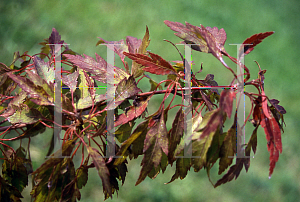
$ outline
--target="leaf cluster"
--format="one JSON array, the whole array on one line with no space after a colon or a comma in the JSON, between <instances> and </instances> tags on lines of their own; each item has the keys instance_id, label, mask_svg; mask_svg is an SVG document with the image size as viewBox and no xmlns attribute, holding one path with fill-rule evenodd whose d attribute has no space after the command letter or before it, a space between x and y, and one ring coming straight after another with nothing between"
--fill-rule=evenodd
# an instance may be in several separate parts
<instances>
[{"instance_id":1,"label":"leaf cluster","mask_svg":"<svg viewBox=\"0 0 300 202\"><path fill-rule=\"evenodd\" d=\"M219 60L232 76L232 82L226 86L218 86L213 74L203 75L199 72L189 74L192 63L179 52L181 58L173 63L167 61L160 56L147 50L150 40L148 26L142 40L129 36L119 41L107 41L99 37L97 44L105 44L109 50L118 55L124 67L118 67L96 53L95 58L87 55L79 55L67 46L57 31L53 29L50 37L41 43L42 47L40 53L33 55L15 53L11 65L0 64L0 115L3 119L0 124L1 139L0 140L3 163L0 178L0 197L8 201L20 201L24 187L28 185L28 176L32 175L33 183L31 194L34 201L76 201L81 199L80 191L87 183L89 169L96 169L101 180L105 199L110 197L119 190L119 183L124 183L127 172L127 164L131 160L143 155L140 173L135 185L140 184L147 176L154 179L160 172L164 173L168 166L176 166L176 170L169 183L179 178L184 179L192 167L196 173L204 168L214 188L237 178L243 168L249 171L251 150L255 155L257 144L257 131L259 126L263 127L267 141L267 148L270 153L270 161L269 176L271 176L282 150L281 133L284 124L283 116L286 112L277 99L269 99L264 90L264 81L266 70L259 69L257 78L250 81L250 70L240 61L266 38L275 32L260 33L247 38L242 45L237 58L230 56L224 48L227 36L225 30L214 27L195 26L188 23L184 24L165 20L165 24L180 38L183 39L182 43L196 51L211 54ZM22 146L22 139L37 138L41 138L47 127L54 129L59 126L62 131L60 150L54 152L55 133L53 132L48 151L49 158L41 165L33 171L30 153L30 145ZM237 110L233 108L234 100L241 105L238 95L242 92L247 96L252 106L243 125L238 124ZM55 95L57 72L62 82L61 105L61 123L56 123L55 115L59 107L55 106ZM243 126L252 122L254 129L246 146L241 143ZM161 103L156 106L156 112L149 114L147 108L150 100L158 94L164 95ZM210 171L213 166L218 166L218 176L227 171L215 184L210 178ZM227 57L245 71L238 75L222 58ZM137 86L142 79L150 80L150 92L144 92ZM178 110L172 122L172 127L168 130L167 125L170 111L173 107ZM15 150L6 141L20 141L21 146ZM82 163L76 168L74 164L74 156L79 153ZM167 78L161 81L155 81L150 74L163 75ZM231 117L235 118L228 131L223 126ZM247 92L247 86L254 86L257 92ZM58 62L62 65L60 73L55 67ZM16 130L15 136L11 138L5 137ZM106 93L98 93L101 88L107 88ZM180 97L182 102L176 103L175 97ZM128 59L132 59L132 65L128 64ZM170 102L165 101L168 97L172 98Z\"/></svg>"}]
</instances>

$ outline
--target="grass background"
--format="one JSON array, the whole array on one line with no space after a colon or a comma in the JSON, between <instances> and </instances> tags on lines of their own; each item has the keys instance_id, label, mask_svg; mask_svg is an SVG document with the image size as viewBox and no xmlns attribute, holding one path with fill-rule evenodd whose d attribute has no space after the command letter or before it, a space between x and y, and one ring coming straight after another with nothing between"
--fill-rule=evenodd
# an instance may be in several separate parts
<instances>
[{"instance_id":1,"label":"grass background","mask_svg":"<svg viewBox=\"0 0 300 202\"><path fill-rule=\"evenodd\" d=\"M257 67L253 60L258 61L262 68L267 70L265 82L265 90L268 97L278 99L287 112L285 119L286 125L285 132L282 136L283 150L275 169L272 178L268 180L269 156L267 150L265 136L260 128L258 135L258 148L255 158L251 160L250 170L246 174L243 170L238 179L215 189L210 185L204 170L197 173L192 172L183 180L178 180L168 185L162 184L170 180L174 169L169 167L164 175L160 174L156 179L152 180L148 178L138 186L133 186L140 172L139 159L130 163L127 178L119 193L119 197L115 194L112 201L206 201L299 201L300 194L299 143L299 108L297 104L299 99L299 49L300 45L299 38L300 2L296 0L285 1L275 0L257 1L241 1L235 0L219 1L215 0L205 1L177 0L170 1L106 0L97 1L93 0L88 1L76 0L71 1L63 0L42 1L36 0L27 1L4 0L0 1L0 62L7 64L11 62L15 51L23 52L28 50L30 55L37 53L40 49L39 43L49 36L53 27L57 29L66 43L70 44L70 48L79 53L84 53L94 57L95 52L105 57L105 47L96 47L97 37L101 37L107 40L118 40L123 39L127 36L142 38L145 32L145 26L149 26L151 42L148 49L168 60L179 60L179 55L171 45L162 40L167 39L175 43L180 41L162 21L167 20L184 23L186 21L194 25L202 24L206 26L224 28L227 34L225 49L232 55L236 55L236 47L228 44L241 43L252 34L268 31L275 31L275 34L266 39L260 44L246 58L246 64L253 73L251 78L256 78ZM193 52L193 59L198 69L202 61L204 66L203 77L208 73L213 73L219 84L226 84L228 78L224 76L227 72L221 64L210 55L197 52ZM82 201L102 201L103 197L100 179L95 171L90 171L88 184L82 191ZM36 155L42 158L40 148L37 148ZM211 176L215 182L218 178L215 172ZM33 140L38 144L42 140ZM28 196L23 201L29 201Z\"/></svg>"}]
</instances>

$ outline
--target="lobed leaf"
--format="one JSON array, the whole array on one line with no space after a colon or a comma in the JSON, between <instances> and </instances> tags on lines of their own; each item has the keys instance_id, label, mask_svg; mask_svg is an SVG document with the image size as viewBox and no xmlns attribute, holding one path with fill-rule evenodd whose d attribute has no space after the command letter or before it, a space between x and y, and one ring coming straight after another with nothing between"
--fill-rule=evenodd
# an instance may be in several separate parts
<instances>
[{"instance_id":1,"label":"lobed leaf","mask_svg":"<svg viewBox=\"0 0 300 202\"><path fill-rule=\"evenodd\" d=\"M53 101L54 101L53 96L49 95L43 87L35 85L32 81L27 78L21 76L15 75L12 73L10 72L6 74L12 79L12 80L18 84L20 88L21 88L30 95L30 97L34 98L34 100L37 104L44 105L52 105Z\"/></svg>"},{"instance_id":2,"label":"lobed leaf","mask_svg":"<svg viewBox=\"0 0 300 202\"><path fill-rule=\"evenodd\" d=\"M103 189L104 194L109 196L112 197L112 188L110 182L110 173L106 165L104 157L100 155L98 151L96 149L89 146L86 146L89 154L91 157L95 166L98 171L98 174L101 179L102 183Z\"/></svg>"},{"instance_id":3,"label":"lobed leaf","mask_svg":"<svg viewBox=\"0 0 300 202\"><path fill-rule=\"evenodd\" d=\"M154 124L147 133L144 142L144 147L143 149L144 157L142 161L142 169L141 169L139 177L136 183L136 185L137 185L142 182L151 171L153 168L157 169L161 162L163 155L163 151L165 155L168 155L168 144L167 131L164 119L164 110L162 110L159 121Z\"/></svg>"},{"instance_id":4,"label":"lobed leaf","mask_svg":"<svg viewBox=\"0 0 300 202\"><path fill-rule=\"evenodd\" d=\"M161 75L172 74L176 74L176 70L172 67L172 65L163 59L163 58L158 55L149 52L150 57L147 56L142 54L136 54L128 53L124 52L123 54L134 61L144 66L143 70L153 74Z\"/></svg>"},{"instance_id":5,"label":"lobed leaf","mask_svg":"<svg viewBox=\"0 0 300 202\"><path fill-rule=\"evenodd\" d=\"M115 127L128 123L128 122L133 120L137 118L143 114L143 113L146 109L148 105L149 101L152 96L149 96L146 100L142 101L141 101L135 105L129 107L128 111L122 114L117 117L114 123Z\"/></svg>"},{"instance_id":6,"label":"lobed leaf","mask_svg":"<svg viewBox=\"0 0 300 202\"><path fill-rule=\"evenodd\" d=\"M241 57L242 54L246 55L250 53L254 48L257 45L262 42L262 40L271 35L275 33L274 31L270 32L267 32L255 34L245 40L242 45L245 44L244 45L244 52L242 52L242 49L239 50L239 56ZM243 46L240 47L242 48Z\"/></svg>"},{"instance_id":7,"label":"lobed leaf","mask_svg":"<svg viewBox=\"0 0 300 202\"><path fill-rule=\"evenodd\" d=\"M49 84L50 82L53 83L55 78L54 66L53 68L49 63L50 62L46 62L42 59L37 56L34 56L34 65L37 72L39 76L43 79ZM50 47L52 47L51 45Z\"/></svg>"},{"instance_id":8,"label":"lobed leaf","mask_svg":"<svg viewBox=\"0 0 300 202\"><path fill-rule=\"evenodd\" d=\"M269 176L270 178L272 174L275 167L275 165L279 158L279 152L282 153L281 131L281 130L275 118L272 116L271 115L270 109L268 107L270 118L265 117L264 113L261 113L261 119L262 117L261 124L261 125L264 129L265 135L266 133L267 145L268 150L270 153L270 161Z\"/></svg>"},{"instance_id":9,"label":"lobed leaf","mask_svg":"<svg viewBox=\"0 0 300 202\"><path fill-rule=\"evenodd\" d=\"M74 64L80 68L96 76L92 76L92 78L94 78L99 81L103 83L107 83L107 78L114 78L114 80L108 82L112 85L117 84L122 80L126 77L127 79L129 76L125 71L117 67L111 67L102 57L97 54L96 55L96 60L95 60L91 57L84 54L84 57L78 55L64 54L64 56ZM113 68L114 71L107 71L107 68Z\"/></svg>"}]
</instances>

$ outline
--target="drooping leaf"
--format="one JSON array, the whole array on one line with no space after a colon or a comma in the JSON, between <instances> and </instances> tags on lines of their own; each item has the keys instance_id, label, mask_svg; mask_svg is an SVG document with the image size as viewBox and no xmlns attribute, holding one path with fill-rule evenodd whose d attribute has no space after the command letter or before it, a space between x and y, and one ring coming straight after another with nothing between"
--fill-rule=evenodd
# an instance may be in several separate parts
<instances>
[{"instance_id":1,"label":"drooping leaf","mask_svg":"<svg viewBox=\"0 0 300 202\"><path fill-rule=\"evenodd\" d=\"M9 182L13 187L17 188L20 193L22 192L24 188L28 185L28 174L25 165L27 162L28 161L24 158L19 156L14 155L11 155L11 157L3 162L2 166L2 170L3 178Z\"/></svg>"},{"instance_id":2,"label":"drooping leaf","mask_svg":"<svg viewBox=\"0 0 300 202\"><path fill-rule=\"evenodd\" d=\"M217 109L212 111L214 112L211 115L207 124L203 130L203 131L199 139L201 139L211 134L211 132L215 132L221 125L223 120L223 114L221 110Z\"/></svg>"},{"instance_id":3,"label":"drooping leaf","mask_svg":"<svg viewBox=\"0 0 300 202\"><path fill-rule=\"evenodd\" d=\"M263 114L265 113L261 113L261 119L262 117L261 124L261 125L264 129L266 136L267 142L267 146L268 150L270 153L270 163L269 176L270 178L272 174L275 167L275 165L279 158L279 151L281 154L282 150L281 134L281 130L276 120L271 114L271 112L269 108L268 107L269 114L271 117L272 118L268 118Z\"/></svg>"},{"instance_id":4,"label":"drooping leaf","mask_svg":"<svg viewBox=\"0 0 300 202\"><path fill-rule=\"evenodd\" d=\"M134 143L142 134L146 135L147 131L148 121L143 121L145 122L140 123L134 131L127 140L123 142L120 149L117 154L117 156L123 156L123 158L117 158L114 163L114 165L120 165L126 158L128 154L126 155L127 150L133 142ZM141 148L143 148L143 143L144 142L142 142L138 141L137 144L138 145L142 146ZM141 140L143 141L143 139Z\"/></svg>"},{"instance_id":5,"label":"drooping leaf","mask_svg":"<svg viewBox=\"0 0 300 202\"><path fill-rule=\"evenodd\" d=\"M82 187L85 186L88 180L88 169L87 164L89 160L89 158L86 158L86 159L83 165L80 166L76 171L77 181L77 185L78 189L84 188Z\"/></svg>"},{"instance_id":6,"label":"drooping leaf","mask_svg":"<svg viewBox=\"0 0 300 202\"><path fill-rule=\"evenodd\" d=\"M222 184L224 184L233 180L234 178L237 179L242 169L244 164L247 160L247 158L237 158L236 163L235 165L231 166L227 173L220 179L218 180L214 186L215 188L221 185Z\"/></svg>"},{"instance_id":7,"label":"drooping leaf","mask_svg":"<svg viewBox=\"0 0 300 202\"><path fill-rule=\"evenodd\" d=\"M134 61L144 66L143 70L149 72L153 74L161 75L172 74L176 74L176 70L173 68L171 64L166 61L161 57L158 55L149 52L150 57L147 56L142 54L136 54L128 53L124 52L123 54Z\"/></svg>"},{"instance_id":8,"label":"drooping leaf","mask_svg":"<svg viewBox=\"0 0 300 202\"><path fill-rule=\"evenodd\" d=\"M233 104L233 100L235 97L235 91L234 93L233 89L224 89L221 94L220 97L220 106L221 110L222 110L226 113L229 118L231 118L232 108Z\"/></svg>"},{"instance_id":9,"label":"drooping leaf","mask_svg":"<svg viewBox=\"0 0 300 202\"><path fill-rule=\"evenodd\" d=\"M173 122L172 127L172 131L170 132L169 139L169 147L168 158L170 163L172 163L174 160L174 153L178 144L179 144L183 135L184 129L184 113L181 106L181 108L178 111Z\"/></svg>"},{"instance_id":10,"label":"drooping leaf","mask_svg":"<svg viewBox=\"0 0 300 202\"><path fill-rule=\"evenodd\" d=\"M240 57L243 54L247 55L248 54L253 50L255 46L262 42L263 39L275 33L274 31L271 32L267 32L255 34L248 38L243 42L244 46L244 52L242 52L242 49L241 49L240 48L239 55ZM251 45L248 45L249 44ZM242 48L242 45L241 47Z\"/></svg>"},{"instance_id":11,"label":"drooping leaf","mask_svg":"<svg viewBox=\"0 0 300 202\"><path fill-rule=\"evenodd\" d=\"M32 173L33 175L36 174L36 179L42 179L43 174L50 168L50 169L56 165L62 162L66 156L70 156L71 152L72 152L76 142L77 138L76 136L73 140L69 140L64 143L61 149L57 151L53 154L38 168Z\"/></svg>"},{"instance_id":12,"label":"drooping leaf","mask_svg":"<svg viewBox=\"0 0 300 202\"><path fill-rule=\"evenodd\" d=\"M115 136L118 140L121 143L127 140L128 138L131 134L132 129L134 125L134 123L130 122L132 123L126 123L121 125L115 132Z\"/></svg>"},{"instance_id":13,"label":"drooping leaf","mask_svg":"<svg viewBox=\"0 0 300 202\"><path fill-rule=\"evenodd\" d=\"M178 158L176 161L176 169L175 174L172 176L171 180L167 183L165 184L168 184L172 182L179 177L181 178L179 179L184 179L186 176L188 172L189 171L192 164L191 162L191 158L186 158L182 157L184 158Z\"/></svg>"},{"instance_id":14,"label":"drooping leaf","mask_svg":"<svg viewBox=\"0 0 300 202\"><path fill-rule=\"evenodd\" d=\"M110 197L112 197L112 188L110 182L110 173L106 165L104 157L100 155L96 149L89 146L87 146L87 148L88 152L91 157L100 177L102 182L103 190L105 196L107 195Z\"/></svg>"},{"instance_id":15,"label":"drooping leaf","mask_svg":"<svg viewBox=\"0 0 300 202\"><path fill-rule=\"evenodd\" d=\"M0 196L2 201L8 201L21 202L20 198L24 198L23 197L20 192L17 188L13 186L8 182L4 179L3 179L0 174Z\"/></svg>"},{"instance_id":16,"label":"drooping leaf","mask_svg":"<svg viewBox=\"0 0 300 202\"><path fill-rule=\"evenodd\" d=\"M164 119L164 110L162 110L160 116L159 122L156 122L150 129L147 133L145 138L143 151L144 153L144 157L142 161L142 169L141 169L139 177L136 183L136 185L137 185L142 182L151 171L153 167L157 169L160 164L164 152L167 156L168 154L168 144L167 131Z\"/></svg>"},{"instance_id":17,"label":"drooping leaf","mask_svg":"<svg viewBox=\"0 0 300 202\"><path fill-rule=\"evenodd\" d=\"M195 140L192 143L192 151L193 157L192 162L195 172L197 172L203 168L203 166L206 166L207 160L207 154L208 150L211 146L212 141L217 129L215 131L211 131L210 134L207 135L202 137L202 138ZM197 132L200 133L202 132Z\"/></svg>"},{"instance_id":18,"label":"drooping leaf","mask_svg":"<svg viewBox=\"0 0 300 202\"><path fill-rule=\"evenodd\" d=\"M234 155L236 152L236 146L237 142L236 135L236 124L232 124L234 125L228 130L223 143L221 147L219 155L220 155L219 168L218 174L220 175L222 173L227 169L230 164L231 166L234 156Z\"/></svg>"},{"instance_id":19,"label":"drooping leaf","mask_svg":"<svg viewBox=\"0 0 300 202\"><path fill-rule=\"evenodd\" d=\"M281 113L281 114L285 114L286 112L286 110L284 109L285 108L280 105L278 105L279 103L279 101L275 99L270 99L272 100L269 100L271 104L275 107L275 109Z\"/></svg>"}]
</instances>

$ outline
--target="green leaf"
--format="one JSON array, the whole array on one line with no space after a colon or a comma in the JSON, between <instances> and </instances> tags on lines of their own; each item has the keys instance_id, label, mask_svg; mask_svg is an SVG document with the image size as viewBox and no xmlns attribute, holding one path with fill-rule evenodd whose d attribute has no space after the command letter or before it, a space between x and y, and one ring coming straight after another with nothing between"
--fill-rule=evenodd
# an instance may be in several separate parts
<instances>
[{"instance_id":1,"label":"green leaf","mask_svg":"<svg viewBox=\"0 0 300 202\"><path fill-rule=\"evenodd\" d=\"M107 108L109 108L109 109L113 106L115 108L121 104L125 99L137 94L139 92L141 92L142 91L138 88L135 80L134 77L130 76L128 79L126 78L123 79L117 86L115 93L115 97L114 102L110 103Z\"/></svg>"},{"instance_id":2,"label":"green leaf","mask_svg":"<svg viewBox=\"0 0 300 202\"><path fill-rule=\"evenodd\" d=\"M234 156L234 155L236 152L236 146L237 142L236 135L236 128L233 126L236 126L236 124L233 124L233 125L228 131L225 138L220 150L220 153L219 170L218 174L220 175L222 173L227 169L230 164L231 166Z\"/></svg>"},{"instance_id":3,"label":"green leaf","mask_svg":"<svg viewBox=\"0 0 300 202\"><path fill-rule=\"evenodd\" d=\"M37 74L31 71L26 70L26 72L30 80L37 86L39 86L43 88L50 97L54 97L54 87L53 83L48 84L44 79L40 79L42 78Z\"/></svg>"},{"instance_id":4,"label":"green leaf","mask_svg":"<svg viewBox=\"0 0 300 202\"><path fill-rule=\"evenodd\" d=\"M38 110L34 109L29 109L29 107L27 105L23 104L19 109L18 107L14 114L9 117L8 116L8 121L13 124L21 123L30 124L36 123L38 121L42 118L42 116Z\"/></svg>"},{"instance_id":5,"label":"green leaf","mask_svg":"<svg viewBox=\"0 0 300 202\"><path fill-rule=\"evenodd\" d=\"M23 197L20 192L16 187L12 186L5 180L0 176L0 195L1 201L8 201L21 202L20 198L24 198Z\"/></svg>"},{"instance_id":6,"label":"green leaf","mask_svg":"<svg viewBox=\"0 0 300 202\"><path fill-rule=\"evenodd\" d=\"M84 187L82 186L85 186L88 180L88 169L86 165L82 165L76 170L77 182L77 187L80 189Z\"/></svg>"},{"instance_id":7,"label":"green leaf","mask_svg":"<svg viewBox=\"0 0 300 202\"><path fill-rule=\"evenodd\" d=\"M134 131L127 140L123 142L120 149L117 154L117 156L123 156L123 158L117 158L114 163L114 165L120 165L126 158L128 154L126 154L127 152L127 150L131 144L132 144L136 141L136 148L138 145L141 151L143 149L143 139L140 140L142 141L138 141L140 136L142 136L146 135L147 131L148 121L143 121L145 122L140 123ZM140 146L141 144L142 146ZM133 147L135 147L134 145Z\"/></svg>"},{"instance_id":8,"label":"green leaf","mask_svg":"<svg viewBox=\"0 0 300 202\"><path fill-rule=\"evenodd\" d=\"M76 108L77 110L81 109L85 109L91 107L93 105L92 98L90 95L89 96L82 98L80 98L76 104ZM100 94L102 95L96 95L95 97L94 104L96 104L102 101L106 100L106 95L104 94Z\"/></svg>"},{"instance_id":9,"label":"green leaf","mask_svg":"<svg viewBox=\"0 0 300 202\"><path fill-rule=\"evenodd\" d=\"M3 178L6 180L21 193L23 190L28 184L28 176L26 167L24 166L27 161L26 159L13 155L7 161L6 159L2 165L2 168ZM18 152L19 154L21 153L19 152Z\"/></svg>"},{"instance_id":10,"label":"green leaf","mask_svg":"<svg viewBox=\"0 0 300 202\"><path fill-rule=\"evenodd\" d=\"M5 112L1 114L1 116L6 117L8 117L14 114L17 109L18 106L20 108L24 102L27 97L27 93L25 91L21 91L20 93L15 96L14 97L9 103L7 108Z\"/></svg>"},{"instance_id":11,"label":"green leaf","mask_svg":"<svg viewBox=\"0 0 300 202\"><path fill-rule=\"evenodd\" d=\"M119 142L121 143L128 139L128 138L131 134L132 129L134 125L134 123L128 124L130 123L127 123L122 125L115 131L115 135Z\"/></svg>"},{"instance_id":12,"label":"green leaf","mask_svg":"<svg viewBox=\"0 0 300 202\"><path fill-rule=\"evenodd\" d=\"M50 64L49 66L49 62L46 62L42 59L37 56L35 56L34 59L34 64L35 68L37 71L38 75L48 83L48 84L53 83L54 83L55 76L54 67L53 68Z\"/></svg>"},{"instance_id":13,"label":"green leaf","mask_svg":"<svg viewBox=\"0 0 300 202\"><path fill-rule=\"evenodd\" d=\"M192 161L195 172L197 172L202 169L202 167L206 165L207 156L207 152L209 148L211 145L215 132L216 131L212 131L210 134L204 137L197 140L193 141L192 146L193 156L195 156Z\"/></svg>"},{"instance_id":14,"label":"green leaf","mask_svg":"<svg viewBox=\"0 0 300 202\"><path fill-rule=\"evenodd\" d=\"M146 49L149 45L150 44L149 35L149 31L147 25L146 28L146 32L144 36L141 44L139 48L137 53L141 54L145 54L147 52ZM132 64L131 75L135 76L134 77L134 78L138 78L140 76L144 73L144 70L142 69L142 65L137 63L133 61ZM132 52L129 50L130 53L135 53L137 52Z\"/></svg>"},{"instance_id":15,"label":"green leaf","mask_svg":"<svg viewBox=\"0 0 300 202\"><path fill-rule=\"evenodd\" d=\"M184 179L186 176L192 165L191 158L187 158L183 157L183 152L182 150L181 154L183 158L177 158L176 163L176 169L175 173L172 177L170 181L167 183L165 184L168 184L172 182L179 177L181 178L179 179Z\"/></svg>"}]
</instances>

